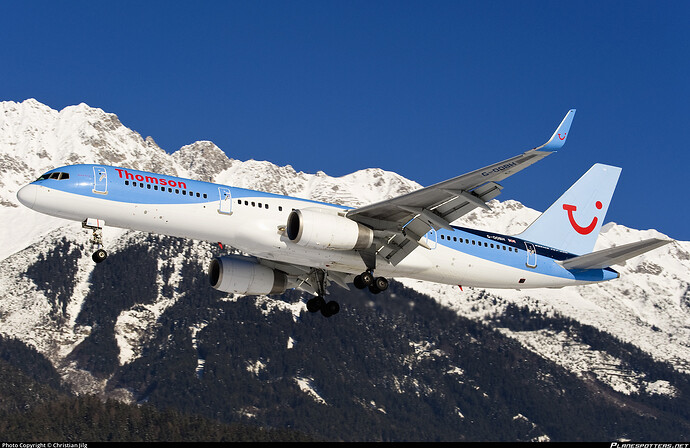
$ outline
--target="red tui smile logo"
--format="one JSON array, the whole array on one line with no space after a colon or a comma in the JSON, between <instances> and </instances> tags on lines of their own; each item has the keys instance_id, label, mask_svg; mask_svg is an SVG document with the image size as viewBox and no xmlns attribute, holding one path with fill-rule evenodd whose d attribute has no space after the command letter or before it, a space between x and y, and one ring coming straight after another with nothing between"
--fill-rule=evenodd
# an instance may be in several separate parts
<instances>
[{"instance_id":1,"label":"red tui smile logo","mask_svg":"<svg viewBox=\"0 0 690 448\"><path fill-rule=\"evenodd\" d=\"M560 132L559 134L558 132L558 136L560 140L564 140L566 137L567 133L563 133L562 137Z\"/></svg>"},{"instance_id":2,"label":"red tui smile logo","mask_svg":"<svg viewBox=\"0 0 690 448\"><path fill-rule=\"evenodd\" d=\"M594 217L592 221L588 226L584 227L577 224L573 215L573 212L577 210L577 207L575 205L563 204L563 209L567 211L569 220L571 225L579 234L586 235L592 232L596 226L598 221L598 217ZM603 206L600 201L597 201L595 205L597 209L601 210Z\"/></svg>"}]
</instances>

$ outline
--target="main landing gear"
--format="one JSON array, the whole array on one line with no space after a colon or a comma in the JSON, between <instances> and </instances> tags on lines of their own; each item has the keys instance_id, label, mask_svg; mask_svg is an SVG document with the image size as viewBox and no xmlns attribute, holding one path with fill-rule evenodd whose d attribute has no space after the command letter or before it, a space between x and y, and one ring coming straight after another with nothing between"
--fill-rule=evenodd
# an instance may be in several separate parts
<instances>
[{"instance_id":1,"label":"main landing gear","mask_svg":"<svg viewBox=\"0 0 690 448\"><path fill-rule=\"evenodd\" d=\"M384 291L388 288L389 284L388 280L384 277L375 277L371 271L366 271L361 274L355 277L353 283L356 288L361 289L368 288L370 292L374 294L378 294Z\"/></svg>"},{"instance_id":2,"label":"main landing gear","mask_svg":"<svg viewBox=\"0 0 690 448\"><path fill-rule=\"evenodd\" d=\"M334 301L326 301L324 297L326 293L326 272L320 269L313 269L309 276L310 283L314 286L317 296L307 301L307 310L312 313L320 312L325 317L330 317L338 313L340 309L338 302Z\"/></svg>"},{"instance_id":3,"label":"main landing gear","mask_svg":"<svg viewBox=\"0 0 690 448\"><path fill-rule=\"evenodd\" d=\"M307 310L312 313L320 312L324 317L330 317L338 313L340 309L338 302L334 301L330 301L326 302L324 298L325 294L326 278L325 271L316 269L309 274L310 284L314 285L317 295L307 301ZM366 271L354 278L354 286L359 289L368 288L371 293L378 294L387 289L389 285L388 280L384 277L375 277L372 271Z\"/></svg>"},{"instance_id":4,"label":"main landing gear","mask_svg":"<svg viewBox=\"0 0 690 448\"><path fill-rule=\"evenodd\" d=\"M326 302L322 296L317 296L307 301L307 308L309 312L314 313L320 311L324 317L330 317L338 313L340 309L338 302L332 301Z\"/></svg>"},{"instance_id":5,"label":"main landing gear","mask_svg":"<svg viewBox=\"0 0 690 448\"><path fill-rule=\"evenodd\" d=\"M88 229L92 229L91 245L97 247L96 251L92 254L92 258L94 262L99 263L103 261L107 258L107 252L102 247L103 244L102 239L102 227L105 221L90 218L82 222L82 227Z\"/></svg>"}]
</instances>

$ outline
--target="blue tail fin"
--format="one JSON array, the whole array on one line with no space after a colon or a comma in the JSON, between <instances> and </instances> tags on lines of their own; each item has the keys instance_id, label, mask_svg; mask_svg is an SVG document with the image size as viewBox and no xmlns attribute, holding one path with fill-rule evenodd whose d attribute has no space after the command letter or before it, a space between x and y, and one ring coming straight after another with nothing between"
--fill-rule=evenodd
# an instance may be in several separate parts
<instances>
[{"instance_id":1,"label":"blue tail fin","mask_svg":"<svg viewBox=\"0 0 690 448\"><path fill-rule=\"evenodd\" d=\"M578 255L586 254L592 251L596 241L620 174L622 168L600 164L595 164L553 204L519 236L523 239Z\"/></svg>"}]
</instances>

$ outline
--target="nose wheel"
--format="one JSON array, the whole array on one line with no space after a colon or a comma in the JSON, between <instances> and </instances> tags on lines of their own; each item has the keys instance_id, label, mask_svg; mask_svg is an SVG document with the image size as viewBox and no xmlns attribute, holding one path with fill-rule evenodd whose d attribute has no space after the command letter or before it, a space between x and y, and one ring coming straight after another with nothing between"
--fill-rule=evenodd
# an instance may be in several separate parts
<instances>
[{"instance_id":1,"label":"nose wheel","mask_svg":"<svg viewBox=\"0 0 690 448\"><path fill-rule=\"evenodd\" d=\"M107 253L104 249L100 248L99 248L92 254L92 258L94 262L99 263L103 261L107 258Z\"/></svg>"}]
</instances>

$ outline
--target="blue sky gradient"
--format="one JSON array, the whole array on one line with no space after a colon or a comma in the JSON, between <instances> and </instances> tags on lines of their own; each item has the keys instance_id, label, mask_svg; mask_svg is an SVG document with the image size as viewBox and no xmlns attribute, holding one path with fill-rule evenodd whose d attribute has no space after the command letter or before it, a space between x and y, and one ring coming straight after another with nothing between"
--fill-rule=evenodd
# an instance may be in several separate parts
<instances>
[{"instance_id":1,"label":"blue sky gradient","mask_svg":"<svg viewBox=\"0 0 690 448\"><path fill-rule=\"evenodd\" d=\"M546 141L570 107L578 110L566 145L561 152L505 181L501 200L513 198L542 211L597 161L624 168L606 220L640 229L655 228L677 239L690 240L686 200L690 158L684 136L689 129L687 107L690 97L690 2L589 1L565 2L533 1L274 1L120 2L71 1L65 2L31 1L4 3L0 15L0 100L22 101L32 97L57 110L82 102L118 115L123 124L171 151L198 140L212 140L232 158L264 160L312 173L321 170L334 177L369 167L379 167L428 185L518 154Z\"/></svg>"}]
</instances>

